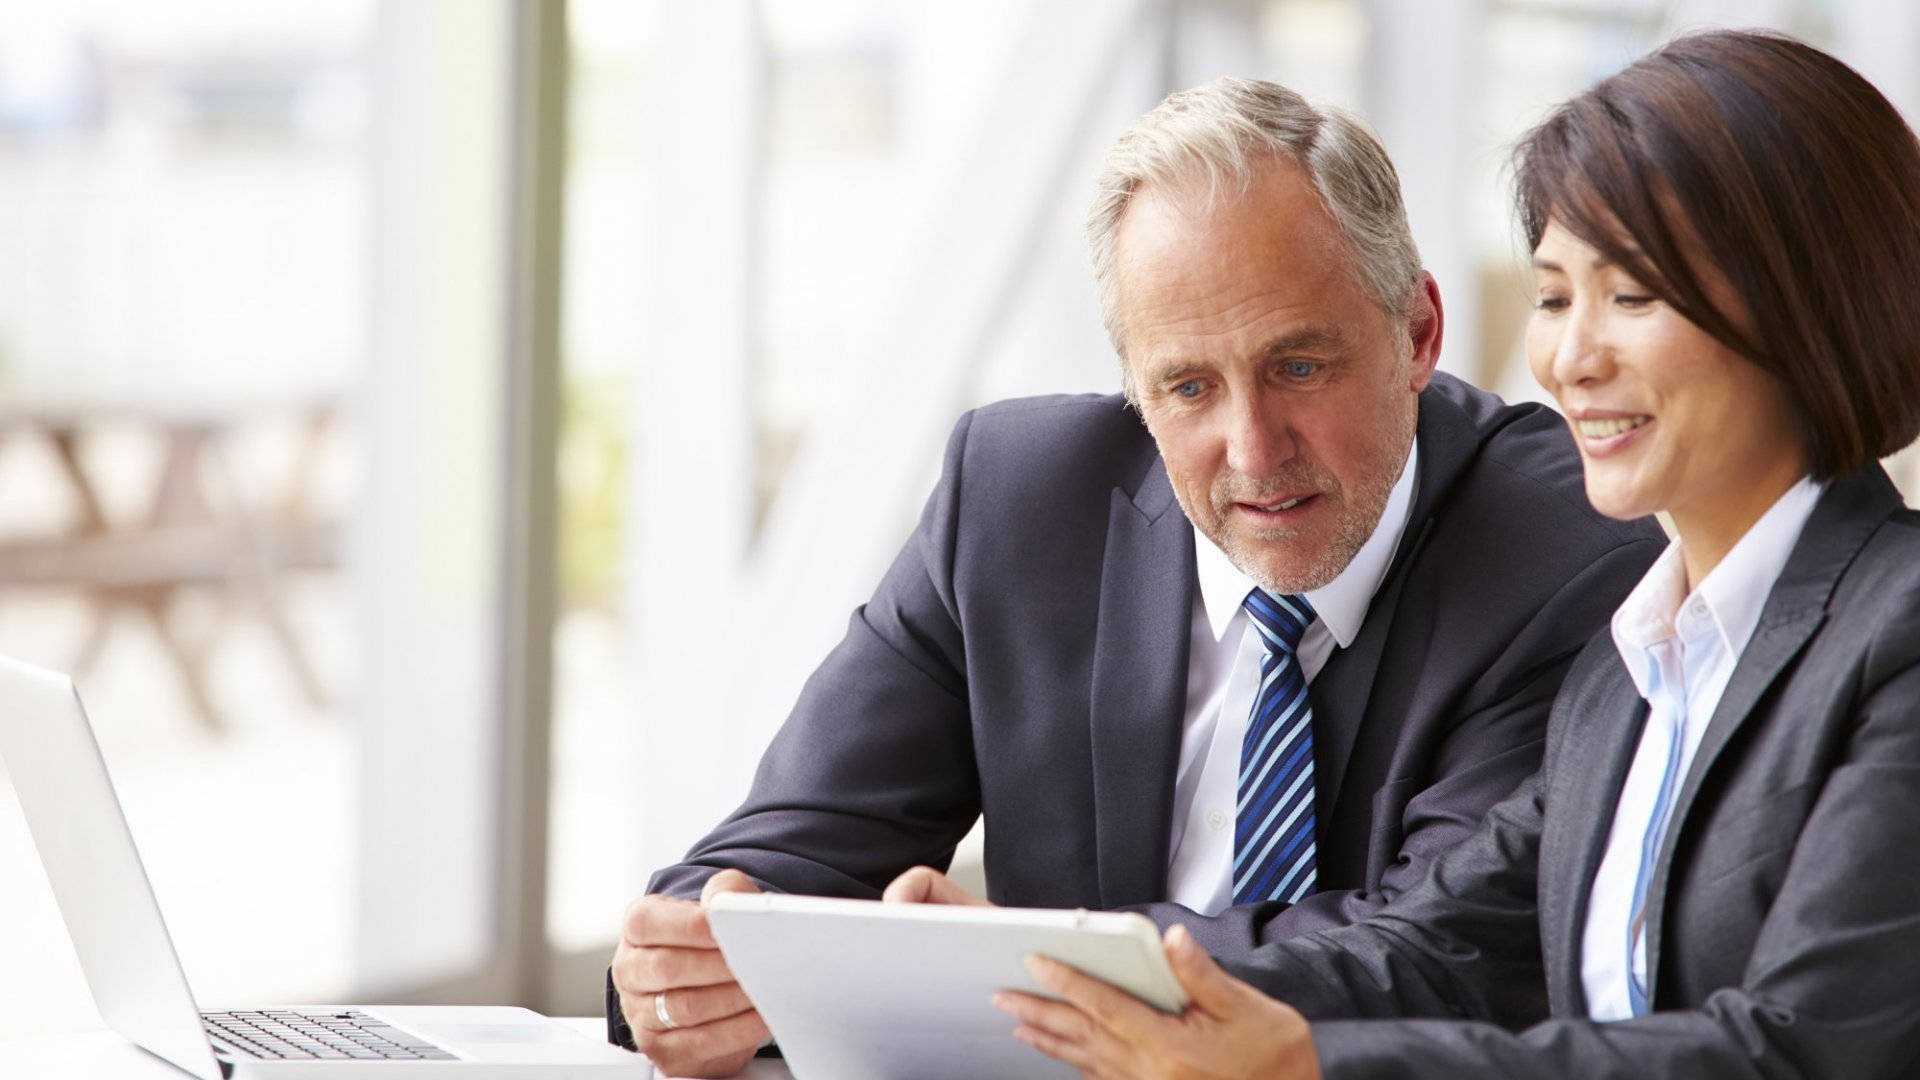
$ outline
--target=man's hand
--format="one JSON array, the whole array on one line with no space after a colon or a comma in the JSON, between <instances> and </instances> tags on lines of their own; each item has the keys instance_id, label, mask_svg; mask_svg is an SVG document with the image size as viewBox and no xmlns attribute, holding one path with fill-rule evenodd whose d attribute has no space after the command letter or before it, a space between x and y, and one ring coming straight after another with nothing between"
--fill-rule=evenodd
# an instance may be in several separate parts
<instances>
[{"instance_id":1,"label":"man's hand","mask_svg":"<svg viewBox=\"0 0 1920 1080\"><path fill-rule=\"evenodd\" d=\"M1181 926L1168 931L1164 944L1173 970L1191 1000L1183 1015L1164 1014L1115 988L1054 961L1031 956L1027 966L1039 983L1066 1000L1060 1002L1008 990L996 995L992 1003L1021 1022L1013 1034L1022 1041L1080 1070L1085 1078L1273 1078L1277 1080L1319 1080L1320 1072L1308 1025L1297 1011L1223 972Z\"/></svg>"},{"instance_id":2,"label":"man's hand","mask_svg":"<svg viewBox=\"0 0 1920 1080\"><path fill-rule=\"evenodd\" d=\"M917 866L903 873L887 886L882 897L885 903L921 903L966 906L992 906L989 901L969 893L940 872L925 866Z\"/></svg>"},{"instance_id":3,"label":"man's hand","mask_svg":"<svg viewBox=\"0 0 1920 1080\"><path fill-rule=\"evenodd\" d=\"M739 1073L770 1036L766 1026L730 972L712 936L705 911L706 900L719 892L760 892L746 874L730 869L715 874L705 885L700 903L653 895L640 898L627 910L622 941L616 950L611 969L623 1013L637 1044L663 1076L722 1077Z\"/></svg>"}]
</instances>

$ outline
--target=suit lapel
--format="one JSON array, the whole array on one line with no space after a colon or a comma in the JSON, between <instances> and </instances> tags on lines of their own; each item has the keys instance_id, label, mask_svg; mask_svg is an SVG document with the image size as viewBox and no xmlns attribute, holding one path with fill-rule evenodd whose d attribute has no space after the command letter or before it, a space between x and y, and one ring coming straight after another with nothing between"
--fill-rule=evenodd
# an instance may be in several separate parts
<instances>
[{"instance_id":1,"label":"suit lapel","mask_svg":"<svg viewBox=\"0 0 1920 1080\"><path fill-rule=\"evenodd\" d=\"M1195 572L1192 528L1178 507L1163 463L1156 457L1134 496L1116 488L1112 493L1096 630L1090 712L1098 873L1102 905L1110 907L1164 898L1173 795L1183 724ZM1406 532L1351 648L1337 649L1311 685L1316 748L1316 809L1324 816L1334 806L1395 620L1402 585L1446 496L1479 451L1479 431L1464 407L1436 391L1420 395L1418 429L1420 472Z\"/></svg>"},{"instance_id":2,"label":"suit lapel","mask_svg":"<svg viewBox=\"0 0 1920 1080\"><path fill-rule=\"evenodd\" d=\"M1352 759L1353 748L1374 698L1398 700L1398 696L1374 693L1382 658L1393 632L1405 580L1421 552L1445 497L1478 452L1479 439L1473 423L1461 407L1434 391L1420 395L1416 438L1419 449L1417 485L1400 543L1351 645L1335 650L1309 686L1314 715L1316 810L1323 823L1332 813ZM1415 678L1418 672L1388 670L1386 678Z\"/></svg>"},{"instance_id":3,"label":"suit lapel","mask_svg":"<svg viewBox=\"0 0 1920 1080\"><path fill-rule=\"evenodd\" d=\"M1875 464L1833 482L1817 503L1765 604L1755 632L1738 659L1677 797L1648 891L1648 1000L1656 1003L1665 901L1675 847L1697 803L1702 786L1735 734L1753 717L1760 699L1792 663L1825 620L1826 606L1840 577L1885 518L1901 506L1900 496L1883 470Z\"/></svg>"},{"instance_id":4,"label":"suit lapel","mask_svg":"<svg viewBox=\"0 0 1920 1080\"><path fill-rule=\"evenodd\" d=\"M1103 907L1149 902L1164 898L1173 796L1183 725L1195 569L1192 528L1177 508L1163 465L1157 459L1135 497L1117 488L1112 492L1094 649L1090 716L1099 889Z\"/></svg>"},{"instance_id":5,"label":"suit lapel","mask_svg":"<svg viewBox=\"0 0 1920 1080\"><path fill-rule=\"evenodd\" d=\"M1372 600L1359 632L1348 647L1335 649L1308 688L1313 712L1316 811L1321 824L1330 819L1349 766L1357 736L1372 705L1380 664L1398 605L1405 566L1413 560L1397 558ZM1426 530L1411 520L1402 548L1416 548L1425 541Z\"/></svg>"}]
</instances>

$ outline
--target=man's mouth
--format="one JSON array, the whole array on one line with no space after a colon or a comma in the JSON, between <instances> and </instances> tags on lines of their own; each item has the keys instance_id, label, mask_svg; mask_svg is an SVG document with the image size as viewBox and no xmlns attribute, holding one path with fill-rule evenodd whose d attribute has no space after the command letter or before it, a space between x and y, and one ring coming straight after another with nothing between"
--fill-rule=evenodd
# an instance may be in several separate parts
<instances>
[{"instance_id":1,"label":"man's mouth","mask_svg":"<svg viewBox=\"0 0 1920 1080\"><path fill-rule=\"evenodd\" d=\"M1236 500L1234 504L1244 513L1285 516L1302 511L1318 497L1317 491L1287 496L1262 503L1248 500Z\"/></svg>"}]
</instances>

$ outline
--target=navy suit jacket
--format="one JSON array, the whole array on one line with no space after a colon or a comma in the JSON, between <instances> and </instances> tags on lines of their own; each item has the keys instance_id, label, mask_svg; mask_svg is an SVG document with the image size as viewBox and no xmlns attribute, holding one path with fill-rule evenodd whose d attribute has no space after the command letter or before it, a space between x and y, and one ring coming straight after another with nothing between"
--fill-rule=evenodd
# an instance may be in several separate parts
<instances>
[{"instance_id":1,"label":"navy suit jacket","mask_svg":"<svg viewBox=\"0 0 1920 1080\"><path fill-rule=\"evenodd\" d=\"M1183 725L1195 577L1193 536L1150 434L1118 396L1049 397L1002 402L964 415L949 440L942 476L915 530L869 602L853 613L846 636L811 678L764 756L745 804L650 884L650 891L692 898L716 869L737 867L770 890L870 898L912 865L947 866L957 844L983 814L988 897L1003 905L1141 909L1163 925L1182 921L1217 956L1243 956L1258 944L1362 919L1420 880L1433 856L1472 833L1486 812L1539 767L1548 708L1574 658L1655 559L1665 539L1653 522L1614 523L1591 510L1566 422L1540 405L1514 405L1440 374L1419 399L1417 485L1405 534L1353 643L1333 654L1312 682L1319 892L1300 903L1239 905L1209 919L1166 900L1174 790ZM610 981L607 995L611 1038L631 1046Z\"/></svg>"},{"instance_id":2,"label":"navy suit jacket","mask_svg":"<svg viewBox=\"0 0 1920 1080\"><path fill-rule=\"evenodd\" d=\"M1884 471L1872 467L1832 483L1816 505L1733 672L1678 795L1648 890L1648 966L1654 1015L1606 1024L1586 1020L1581 949L1589 892L1647 712L1608 634L1598 634L1575 666L1554 706L1543 771L1490 813L1481 830L1437 860L1422 883L1364 923L1260 949L1235 970L1312 1017L1465 1017L1479 1020L1329 1021L1315 1024L1315 1044L1326 1077L1876 1077L1920 1077L1920 876L1910 844L1920 823L1920 515L1904 509Z\"/></svg>"},{"instance_id":3,"label":"navy suit jacket","mask_svg":"<svg viewBox=\"0 0 1920 1080\"><path fill-rule=\"evenodd\" d=\"M1651 522L1617 523L1598 516L1585 501L1579 463L1563 420L1538 405L1512 407L1443 374L1420 396L1418 483L1405 536L1353 644L1335 652L1313 682L1320 893L1297 905L1251 905L1210 920L1164 902L1194 594L1194 538L1149 433L1117 395L1007 401L965 415L950 438L942 477L916 529L870 601L853 614L845 639L822 663L764 756L746 804L650 884L653 891L692 897L715 869L735 866L768 887L798 893L871 897L913 864L947 865L955 846L983 813L989 898L1006 905L1142 909L1191 924L1209 947L1232 956L1265 940L1360 919L1418 880L1433 855L1471 832L1488 809L1537 768L1547 708L1573 658L1652 562L1664 540Z\"/></svg>"}]
</instances>

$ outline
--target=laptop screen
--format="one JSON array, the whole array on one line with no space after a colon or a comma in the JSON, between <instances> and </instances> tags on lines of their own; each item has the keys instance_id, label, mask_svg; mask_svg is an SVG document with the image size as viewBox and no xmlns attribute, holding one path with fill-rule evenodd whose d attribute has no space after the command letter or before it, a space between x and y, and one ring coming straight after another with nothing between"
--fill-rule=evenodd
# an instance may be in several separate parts
<instances>
[{"instance_id":1,"label":"laptop screen","mask_svg":"<svg viewBox=\"0 0 1920 1080\"><path fill-rule=\"evenodd\" d=\"M103 1019L123 1036L202 1080L220 1080L222 1074L200 1024L196 1006L107 771L105 762L72 682L63 675L0 656L0 751L94 999Z\"/></svg>"}]
</instances>

